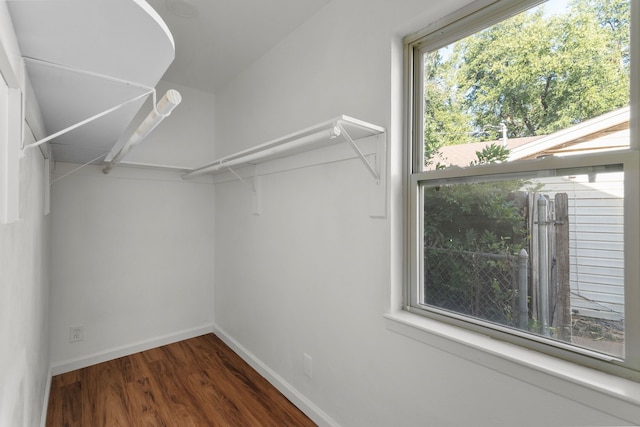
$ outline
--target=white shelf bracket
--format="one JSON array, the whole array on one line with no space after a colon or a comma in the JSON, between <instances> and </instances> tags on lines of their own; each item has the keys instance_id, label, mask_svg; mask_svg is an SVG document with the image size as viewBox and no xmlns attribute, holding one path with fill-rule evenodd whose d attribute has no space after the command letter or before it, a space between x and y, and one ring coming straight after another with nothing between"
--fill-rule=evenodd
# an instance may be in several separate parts
<instances>
[{"instance_id":1,"label":"white shelf bracket","mask_svg":"<svg viewBox=\"0 0 640 427\"><path fill-rule=\"evenodd\" d=\"M252 198L253 212L254 215L260 215L262 212L262 176L255 176L255 170L252 178L252 182L248 181L241 176L231 167L226 166L226 169L231 173L251 190L252 194Z\"/></svg>"},{"instance_id":2,"label":"white shelf bracket","mask_svg":"<svg viewBox=\"0 0 640 427\"><path fill-rule=\"evenodd\" d=\"M117 110L129 104L139 100L151 94L155 93L155 89L152 88L151 90L121 103L102 112L94 115L77 123L39 140L31 144L24 147L22 151L23 156L28 149L37 147L57 137L67 133L77 128L96 120Z\"/></svg>"},{"instance_id":3,"label":"white shelf bracket","mask_svg":"<svg viewBox=\"0 0 640 427\"><path fill-rule=\"evenodd\" d=\"M237 173L233 168L238 169L257 166L267 162L286 158L317 149L347 142L375 180L369 180L369 212L371 218L385 218L387 213L386 190L386 130L382 127L343 115L301 130L219 159L189 171L182 176L184 180L207 174L213 175L231 173L234 177L252 190L254 214L260 215L262 210L262 176L257 176L255 168L251 181L248 173ZM318 163L308 155L301 159L301 164L307 165L326 164L328 159L350 160L355 157L342 149L335 152L323 152L318 154ZM365 154L353 140L367 139ZM373 136L377 136L377 144L375 151L371 150L370 143ZM270 166L260 172L273 171ZM281 168L282 164L274 170L290 170ZM228 182L228 178L217 182Z\"/></svg>"},{"instance_id":4,"label":"white shelf bracket","mask_svg":"<svg viewBox=\"0 0 640 427\"><path fill-rule=\"evenodd\" d=\"M123 85L139 89L144 92L104 111L94 115L68 127L24 147L21 152L23 156L28 149L37 147L57 137L65 134L77 128L94 121L102 117L112 113L130 104L146 97L152 93L155 101L155 89L147 86L117 78L93 72L65 66L63 65L28 57L23 57L25 64L30 63L37 64L47 67L62 70L67 72L90 77Z\"/></svg>"},{"instance_id":5,"label":"white shelf bracket","mask_svg":"<svg viewBox=\"0 0 640 427\"><path fill-rule=\"evenodd\" d=\"M256 192L256 188L254 184L249 182L239 175L232 167L226 166L225 166L227 170L231 173L239 180L247 186L249 187L252 192Z\"/></svg>"},{"instance_id":6,"label":"white shelf bracket","mask_svg":"<svg viewBox=\"0 0 640 427\"><path fill-rule=\"evenodd\" d=\"M336 126L354 151L370 173L376 181L376 184L380 184L380 173L376 169L367 159L360 149L346 130L342 124L340 120L336 122Z\"/></svg>"}]
</instances>

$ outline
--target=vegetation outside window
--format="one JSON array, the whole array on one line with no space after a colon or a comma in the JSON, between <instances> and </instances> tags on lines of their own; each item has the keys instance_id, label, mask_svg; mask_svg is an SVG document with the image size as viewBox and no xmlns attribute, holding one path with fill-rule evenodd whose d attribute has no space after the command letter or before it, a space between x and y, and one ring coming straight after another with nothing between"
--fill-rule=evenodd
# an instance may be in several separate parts
<instances>
[{"instance_id":1,"label":"vegetation outside window","mask_svg":"<svg viewBox=\"0 0 640 427\"><path fill-rule=\"evenodd\" d=\"M632 25L637 25L637 6L629 0L551 0L541 4L528 1L506 0L481 8L407 38L408 68L411 84L411 148L407 164L410 193L410 284L407 294L409 310L628 377L640 379L640 238L637 82L631 80L638 50L630 35Z\"/></svg>"}]
</instances>

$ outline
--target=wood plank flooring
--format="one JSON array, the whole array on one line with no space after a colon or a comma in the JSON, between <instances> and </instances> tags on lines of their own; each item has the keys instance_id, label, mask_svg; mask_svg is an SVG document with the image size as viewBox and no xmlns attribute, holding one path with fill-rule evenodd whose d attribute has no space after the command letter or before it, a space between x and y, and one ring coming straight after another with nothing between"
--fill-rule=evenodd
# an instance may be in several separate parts
<instances>
[{"instance_id":1,"label":"wood plank flooring","mask_svg":"<svg viewBox=\"0 0 640 427\"><path fill-rule=\"evenodd\" d=\"M315 426L315 424L227 346L216 335L209 334L128 356L53 377L50 394L46 426L51 427L130 427L273 426Z\"/></svg>"}]
</instances>

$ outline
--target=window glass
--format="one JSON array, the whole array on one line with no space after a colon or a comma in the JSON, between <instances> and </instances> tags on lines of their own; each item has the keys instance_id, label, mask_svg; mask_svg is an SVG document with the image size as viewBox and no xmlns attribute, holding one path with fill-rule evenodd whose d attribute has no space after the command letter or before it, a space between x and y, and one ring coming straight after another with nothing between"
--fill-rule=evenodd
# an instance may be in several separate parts
<instances>
[{"instance_id":1,"label":"window glass","mask_svg":"<svg viewBox=\"0 0 640 427\"><path fill-rule=\"evenodd\" d=\"M463 179L441 182L433 181L423 184L424 216L424 283L420 297L421 304L482 320L619 357L624 357L624 272L623 229L624 207L623 173L620 165L489 177L481 180Z\"/></svg>"},{"instance_id":2,"label":"window glass","mask_svg":"<svg viewBox=\"0 0 640 427\"><path fill-rule=\"evenodd\" d=\"M630 37L631 13L630 0L553 0L527 8L522 1L502 0L409 39L408 73L413 83L410 93L412 149L408 151L409 219L408 235L409 271L408 310L449 322L606 370L601 361L640 372L640 314L638 251L640 217L637 130L631 124L637 112L631 100L638 83L631 80L633 41Z\"/></svg>"},{"instance_id":3,"label":"window glass","mask_svg":"<svg viewBox=\"0 0 640 427\"><path fill-rule=\"evenodd\" d=\"M424 168L429 170L453 166L466 166L485 163L625 148L629 147L630 5L629 0L552 0L439 49L424 52Z\"/></svg>"}]
</instances>

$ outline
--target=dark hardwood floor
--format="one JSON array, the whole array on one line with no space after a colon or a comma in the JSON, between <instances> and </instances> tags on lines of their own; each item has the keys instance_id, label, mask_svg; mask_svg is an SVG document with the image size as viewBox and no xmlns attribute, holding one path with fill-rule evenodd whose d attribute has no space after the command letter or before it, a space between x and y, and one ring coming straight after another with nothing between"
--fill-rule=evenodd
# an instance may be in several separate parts
<instances>
[{"instance_id":1,"label":"dark hardwood floor","mask_svg":"<svg viewBox=\"0 0 640 427\"><path fill-rule=\"evenodd\" d=\"M178 427L227 426L314 426L316 425L218 338L212 333L199 337L128 356L53 377L47 416L47 427L77 426L82 427L147 427L174 426Z\"/></svg>"}]
</instances>

